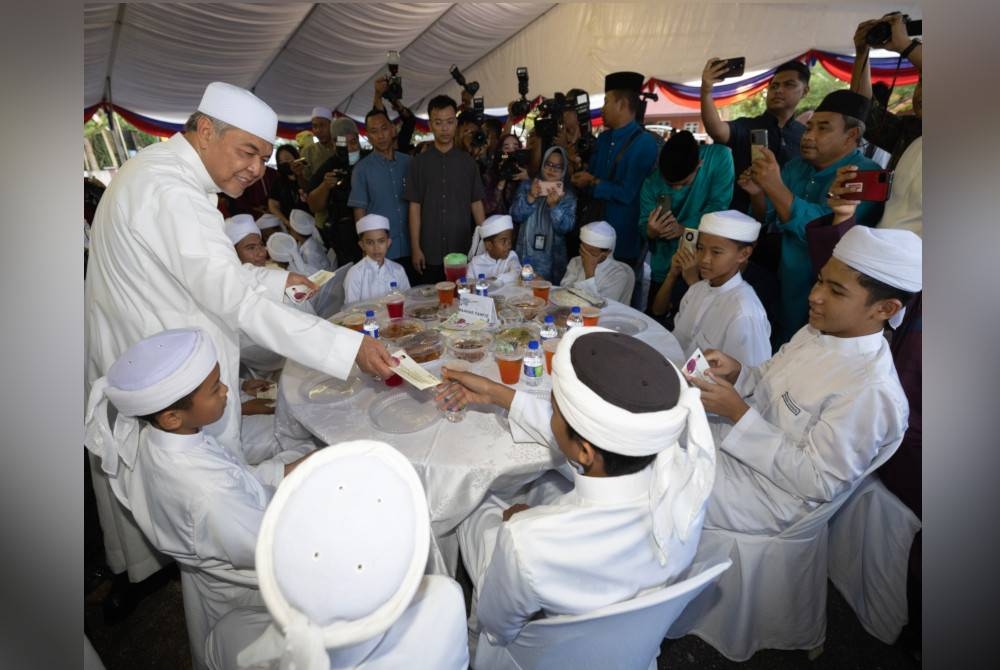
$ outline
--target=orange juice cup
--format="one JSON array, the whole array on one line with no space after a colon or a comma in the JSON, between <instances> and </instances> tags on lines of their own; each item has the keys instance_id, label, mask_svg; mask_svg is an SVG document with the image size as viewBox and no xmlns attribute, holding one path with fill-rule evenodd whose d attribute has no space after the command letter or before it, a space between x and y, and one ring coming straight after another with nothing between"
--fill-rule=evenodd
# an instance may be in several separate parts
<instances>
[{"instance_id":1,"label":"orange juice cup","mask_svg":"<svg viewBox=\"0 0 1000 670\"><path fill-rule=\"evenodd\" d=\"M599 321L600 313L600 309L593 306L586 306L581 309L582 320L584 326L597 326Z\"/></svg>"},{"instance_id":2,"label":"orange juice cup","mask_svg":"<svg viewBox=\"0 0 1000 670\"><path fill-rule=\"evenodd\" d=\"M435 285L438 293L438 300L441 305L452 305L453 303L456 289L456 283L452 281L442 281L444 282L439 282Z\"/></svg>"},{"instance_id":3,"label":"orange juice cup","mask_svg":"<svg viewBox=\"0 0 1000 670\"><path fill-rule=\"evenodd\" d=\"M552 283L546 280L533 280L530 284L534 296L542 299L547 302L549 299L549 294Z\"/></svg>"},{"instance_id":4,"label":"orange juice cup","mask_svg":"<svg viewBox=\"0 0 1000 670\"><path fill-rule=\"evenodd\" d=\"M542 346L545 357L546 371L550 376L552 373L552 358L562 338L551 338L543 341Z\"/></svg>"},{"instance_id":5,"label":"orange juice cup","mask_svg":"<svg viewBox=\"0 0 1000 670\"><path fill-rule=\"evenodd\" d=\"M343 320L343 326L349 328L363 333L364 315L358 313L346 315Z\"/></svg>"},{"instance_id":6,"label":"orange juice cup","mask_svg":"<svg viewBox=\"0 0 1000 670\"><path fill-rule=\"evenodd\" d=\"M494 352L495 359L497 363L501 379L504 384L511 385L517 384L520 377L523 364L524 350L520 346L512 351Z\"/></svg>"}]
</instances>

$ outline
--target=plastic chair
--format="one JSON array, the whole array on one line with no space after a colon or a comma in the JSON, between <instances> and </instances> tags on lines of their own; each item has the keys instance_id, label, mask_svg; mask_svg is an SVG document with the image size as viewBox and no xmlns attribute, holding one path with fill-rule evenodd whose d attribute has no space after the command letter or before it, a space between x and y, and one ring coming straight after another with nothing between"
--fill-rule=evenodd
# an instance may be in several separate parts
<instances>
[{"instance_id":1,"label":"plastic chair","mask_svg":"<svg viewBox=\"0 0 1000 670\"><path fill-rule=\"evenodd\" d=\"M909 555L913 541L921 526L920 519L892 493L884 485L877 476L871 475L859 486L830 522L828 568L829 578L851 606L865 630L887 644L893 644L908 620L907 593L907 576Z\"/></svg>"},{"instance_id":2,"label":"plastic chair","mask_svg":"<svg viewBox=\"0 0 1000 670\"><path fill-rule=\"evenodd\" d=\"M898 442L884 448L857 482L837 498L820 506L782 532L773 536L749 534L714 528L704 528L694 561L717 561L728 557L736 566L721 578L716 588L710 589L691 603L669 630L666 636L673 639L692 634L706 641L724 656L733 661L746 661L759 649L808 650L811 660L821 654L826 632L828 522L865 478L888 460L898 447Z\"/></svg>"},{"instance_id":3,"label":"plastic chair","mask_svg":"<svg viewBox=\"0 0 1000 670\"><path fill-rule=\"evenodd\" d=\"M732 564L727 560L701 571L701 563L687 570L691 577L624 602L615 604L584 615L561 615L529 622L508 646L492 645L485 635L481 633L473 667L477 670L561 670L569 667L575 670L656 669L656 661L665 632L672 622L695 597Z\"/></svg>"}]
</instances>

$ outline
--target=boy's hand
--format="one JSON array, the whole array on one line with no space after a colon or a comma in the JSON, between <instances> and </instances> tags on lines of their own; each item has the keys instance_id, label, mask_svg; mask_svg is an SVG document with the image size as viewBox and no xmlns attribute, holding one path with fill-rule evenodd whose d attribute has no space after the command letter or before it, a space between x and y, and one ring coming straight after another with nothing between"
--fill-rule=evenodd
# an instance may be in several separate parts
<instances>
[{"instance_id":1,"label":"boy's hand","mask_svg":"<svg viewBox=\"0 0 1000 670\"><path fill-rule=\"evenodd\" d=\"M685 375L690 383L701 390L701 400L706 411L725 417L735 423L749 410L749 406L740 396L731 383L709 370L704 373L712 381L706 381L693 377Z\"/></svg>"},{"instance_id":2,"label":"boy's hand","mask_svg":"<svg viewBox=\"0 0 1000 670\"><path fill-rule=\"evenodd\" d=\"M721 377L731 384L735 384L738 378L742 368L741 363L736 359L718 350L712 349L706 349L704 353L705 360L709 363L711 370L716 377Z\"/></svg>"},{"instance_id":3,"label":"boy's hand","mask_svg":"<svg viewBox=\"0 0 1000 670\"><path fill-rule=\"evenodd\" d=\"M360 369L367 374L379 376L383 379L387 379L394 374L392 368L400 362L392 356L381 342L371 337L365 336L355 359Z\"/></svg>"},{"instance_id":4,"label":"boy's hand","mask_svg":"<svg viewBox=\"0 0 1000 670\"><path fill-rule=\"evenodd\" d=\"M469 372L450 370L445 363L442 369L442 378L448 383L440 385L435 399L439 405L451 411L456 411L469 404L494 404L508 409L514 394L513 389L482 376Z\"/></svg>"},{"instance_id":5,"label":"boy's hand","mask_svg":"<svg viewBox=\"0 0 1000 670\"><path fill-rule=\"evenodd\" d=\"M258 399L252 399L242 403L242 416L257 415L270 415L275 413L275 405L274 401Z\"/></svg>"},{"instance_id":6,"label":"boy's hand","mask_svg":"<svg viewBox=\"0 0 1000 670\"><path fill-rule=\"evenodd\" d=\"M502 517L504 522L508 521L513 515L521 511L525 510L530 509L529 505L522 503L517 503L508 508L502 513Z\"/></svg>"},{"instance_id":7,"label":"boy's hand","mask_svg":"<svg viewBox=\"0 0 1000 670\"><path fill-rule=\"evenodd\" d=\"M243 382L241 386L243 392L253 395L260 391L264 391L270 388L274 385L274 382L266 379L248 379Z\"/></svg>"}]
</instances>

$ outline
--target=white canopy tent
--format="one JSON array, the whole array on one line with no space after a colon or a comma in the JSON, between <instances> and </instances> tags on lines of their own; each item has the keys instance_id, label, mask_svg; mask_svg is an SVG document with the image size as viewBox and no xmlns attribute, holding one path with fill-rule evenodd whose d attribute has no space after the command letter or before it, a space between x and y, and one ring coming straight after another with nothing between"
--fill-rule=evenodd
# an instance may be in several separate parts
<instances>
[{"instance_id":1,"label":"white canopy tent","mask_svg":"<svg viewBox=\"0 0 1000 670\"><path fill-rule=\"evenodd\" d=\"M196 106L206 84L219 79L250 89L274 108L282 122L303 123L314 105L327 105L360 120L371 106L374 78L385 73L386 51L399 50L405 104L421 114L429 97L444 92L457 98L459 90L447 70L457 64L469 81L478 80L488 110L505 113L507 102L517 98L516 66L529 67L531 98L576 86L598 94L606 72L629 69L663 80L680 82L698 79L708 57L746 56L748 70L764 70L813 48L851 54L853 33L859 21L898 9L920 18L917 6L881 2L853 5L818 3L703 3L669 1L632 3L413 3L151 4L85 5L84 107L108 100L120 107L161 122L181 123Z\"/></svg>"}]
</instances>

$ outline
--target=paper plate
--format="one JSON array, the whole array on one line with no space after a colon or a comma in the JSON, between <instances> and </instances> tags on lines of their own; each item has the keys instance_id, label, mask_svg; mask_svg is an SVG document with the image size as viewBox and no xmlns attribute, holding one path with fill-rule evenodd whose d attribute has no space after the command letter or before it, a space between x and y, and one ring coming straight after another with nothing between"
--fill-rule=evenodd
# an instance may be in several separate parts
<instances>
[{"instance_id":1,"label":"paper plate","mask_svg":"<svg viewBox=\"0 0 1000 670\"><path fill-rule=\"evenodd\" d=\"M641 319L622 315L610 315L606 316L602 315L599 320L598 325L623 334L630 335L635 335L646 330L648 326L647 322Z\"/></svg>"},{"instance_id":2,"label":"paper plate","mask_svg":"<svg viewBox=\"0 0 1000 670\"><path fill-rule=\"evenodd\" d=\"M405 388L383 394L369 405L368 415L370 422L379 431L394 434L404 434L417 432L429 426L442 418L442 413L438 410L432 397L421 398L412 394L418 392Z\"/></svg>"},{"instance_id":3,"label":"paper plate","mask_svg":"<svg viewBox=\"0 0 1000 670\"><path fill-rule=\"evenodd\" d=\"M318 404L329 404L341 402L355 395L364 386L361 377L351 376L346 381L337 379L333 377L325 377L319 381L306 380L301 389L302 394L307 402Z\"/></svg>"}]
</instances>

